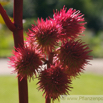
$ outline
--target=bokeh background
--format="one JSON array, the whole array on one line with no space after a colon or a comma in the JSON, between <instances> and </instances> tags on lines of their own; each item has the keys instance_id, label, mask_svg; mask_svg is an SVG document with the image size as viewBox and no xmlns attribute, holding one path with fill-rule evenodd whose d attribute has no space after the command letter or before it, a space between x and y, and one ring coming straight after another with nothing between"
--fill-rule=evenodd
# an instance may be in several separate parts
<instances>
[{"instance_id":1,"label":"bokeh background","mask_svg":"<svg viewBox=\"0 0 103 103\"><path fill-rule=\"evenodd\" d=\"M75 88L69 93L72 95L103 95L103 48L103 0L24 0L23 3L23 21L24 33L24 37L26 36L26 32L27 32L30 27L31 29L31 24L34 24L35 26L34 20L36 21L37 19L42 17L44 19L48 18L48 16L52 17L53 15L53 10L58 10L62 9L65 4L65 6L67 9L72 8L78 10L80 10L82 14L84 14L85 21L88 23L85 25L86 29L83 33L85 36L82 37L82 40L88 44L89 44L90 49L93 50L90 55L94 56L93 57L93 60L90 62L92 65L88 67L88 65L86 70L88 71L90 71L83 74L77 79L73 80L73 85L71 85ZM17 80L16 80L14 75L10 75L6 74L7 75L0 74L0 103L18 103L18 99ZM2 19L1 15L0 17L0 64L0 70L2 71L5 67L2 66L3 64L5 60L7 61L8 59L6 58L12 55L11 53L14 48L14 43L12 33L6 26ZM34 101L38 103L44 102L41 91L40 94L37 89L33 89L33 88L37 88L36 84L37 80L35 80L30 83L29 84L29 98L30 103L34 103ZM1 3L2 1L3 6L10 17L12 21L13 15L13 0L0 0ZM57 100L55 103L59 103ZM4 65L8 65L6 64L4 64ZM6 100L5 98L6 96Z\"/></svg>"}]
</instances>

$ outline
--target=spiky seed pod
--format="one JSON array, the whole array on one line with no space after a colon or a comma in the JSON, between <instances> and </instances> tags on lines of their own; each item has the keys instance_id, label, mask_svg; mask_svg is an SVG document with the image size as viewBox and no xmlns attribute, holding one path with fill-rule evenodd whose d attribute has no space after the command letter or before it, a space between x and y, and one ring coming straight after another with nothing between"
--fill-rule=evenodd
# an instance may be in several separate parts
<instances>
[{"instance_id":1,"label":"spiky seed pod","mask_svg":"<svg viewBox=\"0 0 103 103\"><path fill-rule=\"evenodd\" d=\"M68 75L71 76L75 76L81 72L82 72L83 69L86 64L88 64L88 60L93 59L91 58L93 57L88 55L90 51L91 53L91 51L88 46L89 45L85 44L80 40L75 41L71 40L67 42L62 44L62 45L59 51L58 57L61 63L67 70Z\"/></svg>"},{"instance_id":2,"label":"spiky seed pod","mask_svg":"<svg viewBox=\"0 0 103 103\"><path fill-rule=\"evenodd\" d=\"M38 18L37 25L36 26L32 26L31 31L30 29L28 34L30 38L31 37L32 40L37 43L38 47L39 48L43 51L41 52L46 52L46 53L51 51L51 50L55 48L56 45L57 47L58 43L57 44L58 39L59 31L58 32L59 27L54 20L50 19L52 20L47 20L47 18L45 22L41 17L41 22Z\"/></svg>"},{"instance_id":3,"label":"spiky seed pod","mask_svg":"<svg viewBox=\"0 0 103 103\"><path fill-rule=\"evenodd\" d=\"M38 54L40 53L36 51L38 50L34 50L36 49L29 46L28 48L27 46L23 48L17 48L16 51L13 52L14 56L13 56L9 58L11 60L9 62L12 68L13 67L16 69L12 72L16 73L15 72L19 75L16 76L20 76L20 80L24 79L23 78L27 79L27 77L30 78L32 78L35 73L35 76L37 71L38 73L39 67L41 64L42 66L42 62L40 58L41 58L41 54Z\"/></svg>"},{"instance_id":4,"label":"spiky seed pod","mask_svg":"<svg viewBox=\"0 0 103 103\"><path fill-rule=\"evenodd\" d=\"M39 90L43 90L44 91L43 95L45 95L45 96L50 98L54 100L58 98L60 95L64 95L68 94L68 90L69 91L71 87L70 88L71 81L68 77L66 73L62 72L65 70L61 69L60 65L51 65L50 68L46 69L40 73L38 80L39 78L39 83L38 81L39 86L38 88Z\"/></svg>"},{"instance_id":5,"label":"spiky seed pod","mask_svg":"<svg viewBox=\"0 0 103 103\"><path fill-rule=\"evenodd\" d=\"M86 22L84 22L84 20L83 16L80 12L79 9L77 12L74 8L74 11L71 7L67 12L65 11L67 10L64 5L63 9L61 9L59 13L59 11L56 11L56 14L54 11L54 18L53 16L54 19L57 23L58 24L62 26L61 34L60 37L64 39L73 38L75 38L82 33L85 29L84 24L86 24Z\"/></svg>"}]
</instances>

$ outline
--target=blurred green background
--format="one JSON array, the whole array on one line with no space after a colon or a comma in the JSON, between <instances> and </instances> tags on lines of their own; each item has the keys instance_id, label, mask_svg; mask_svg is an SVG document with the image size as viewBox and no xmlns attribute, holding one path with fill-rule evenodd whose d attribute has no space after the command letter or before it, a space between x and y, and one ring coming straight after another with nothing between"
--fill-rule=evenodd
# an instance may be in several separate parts
<instances>
[{"instance_id":1,"label":"blurred green background","mask_svg":"<svg viewBox=\"0 0 103 103\"><path fill-rule=\"evenodd\" d=\"M73 79L72 85L73 89L72 88L70 92L68 93L71 95L103 95L103 76L99 75L89 74L81 74L83 75L79 76L80 78ZM18 90L17 77L15 80L15 76L9 76L5 75L7 76L0 76L0 81L2 81L2 83L0 85L0 103L18 103ZM28 82L28 89L29 103L45 103L45 98L41 95L43 95L43 92L42 91L38 91L37 88L38 86L35 84L39 81L36 79L33 80L35 81ZM61 103L57 100L55 100L54 103ZM53 103L52 101L51 103Z\"/></svg>"},{"instance_id":2,"label":"blurred green background","mask_svg":"<svg viewBox=\"0 0 103 103\"><path fill-rule=\"evenodd\" d=\"M58 10L62 9L64 5L68 8L66 9L73 8L79 10L84 14L85 20L88 23L84 26L86 27L86 31L82 34L85 34L85 36L82 36L82 40L88 44L89 44L90 49L93 50L90 55L91 55L95 58L103 58L103 0L23 0L23 15L24 25L23 23L24 31L24 36L26 36L26 32L28 31L28 28L31 28L31 24L34 24L34 20L36 21L38 17L41 18L41 17L45 19L45 18L49 16L52 17L53 15L53 8L54 10L58 9ZM103 75L98 75L90 74L86 73L88 74L82 74L79 79L77 77L74 81L73 79L73 86L72 84L73 89L71 90L70 95L103 95ZM15 79L15 76L7 75L0 75L0 99L0 103L18 103L18 88L17 79ZM14 48L13 38L12 33L6 26L5 24L0 24L0 58L2 58L7 57L12 55L11 53ZM36 84L38 80L34 80L34 83L32 80L29 84L28 82L29 99L29 103L44 103L45 100L44 99L42 96L42 92L38 92ZM11 1L6 5L4 7L7 13L10 17L13 17L13 0L7 0L7 1ZM55 103L60 103L57 101L55 101ZM4 1L5 1L5 0L1 0Z\"/></svg>"},{"instance_id":3,"label":"blurred green background","mask_svg":"<svg viewBox=\"0 0 103 103\"><path fill-rule=\"evenodd\" d=\"M24 29L24 35L28 30L28 28L31 28L31 24L34 24L34 20L36 21L38 17L41 18L41 17L45 19L45 18L49 16L52 17L53 15L53 10L59 9L58 10L62 9L64 5L68 8L66 9L72 8L78 10L80 10L84 15L85 21L88 23L84 26L86 27L86 31L82 34L86 34L84 35L86 36L82 37L83 41L89 44L90 49L93 50L91 54L94 58L102 58L103 56L103 4L103 0L24 0L23 3L23 11ZM9 31L5 24L0 24L0 58L3 57L7 57L11 55L11 52L14 47L12 33L13 32ZM4 7L7 13L10 17L13 17L13 0L9 0L7 1L11 1L6 5ZM1 0L4 1L6 0Z\"/></svg>"}]
</instances>

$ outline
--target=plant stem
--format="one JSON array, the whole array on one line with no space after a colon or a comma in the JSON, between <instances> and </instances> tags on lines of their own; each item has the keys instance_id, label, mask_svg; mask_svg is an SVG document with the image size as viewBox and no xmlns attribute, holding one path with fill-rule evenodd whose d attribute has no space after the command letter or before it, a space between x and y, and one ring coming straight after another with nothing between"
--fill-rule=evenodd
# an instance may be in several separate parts
<instances>
[{"instance_id":1,"label":"plant stem","mask_svg":"<svg viewBox=\"0 0 103 103\"><path fill-rule=\"evenodd\" d=\"M2 16L7 26L13 33L15 48L23 47L22 48L24 47L23 31L22 14L23 16L23 0L14 0L14 13L13 17L14 19L14 23L12 23L1 4L0 5L0 13ZM28 88L27 81L26 79L22 79L21 82L19 78L21 77L18 77L18 84L19 98L19 103L28 103Z\"/></svg>"},{"instance_id":2,"label":"plant stem","mask_svg":"<svg viewBox=\"0 0 103 103\"><path fill-rule=\"evenodd\" d=\"M52 52L50 53L49 54L48 59L49 63L47 65L48 68L50 68L50 64L54 63L53 62L53 57L54 53Z\"/></svg>"},{"instance_id":3,"label":"plant stem","mask_svg":"<svg viewBox=\"0 0 103 103\"><path fill-rule=\"evenodd\" d=\"M46 97L45 99L45 103L51 103L51 101L49 97Z\"/></svg>"},{"instance_id":4,"label":"plant stem","mask_svg":"<svg viewBox=\"0 0 103 103\"><path fill-rule=\"evenodd\" d=\"M23 0L14 0L14 16L13 14L14 18L14 24L17 29L17 30L13 32L14 40L15 48L23 47L22 48L24 47L23 32L22 16L23 14ZM21 77L18 77L18 84L19 98L19 103L28 103L28 89L27 80L26 79L22 79L21 82L19 78Z\"/></svg>"},{"instance_id":5,"label":"plant stem","mask_svg":"<svg viewBox=\"0 0 103 103\"><path fill-rule=\"evenodd\" d=\"M6 12L0 3L0 13L2 16L5 22L5 23L7 26L11 31L15 31L16 30L16 26L15 28L14 23L11 22L13 21L11 21L6 13Z\"/></svg>"},{"instance_id":6,"label":"plant stem","mask_svg":"<svg viewBox=\"0 0 103 103\"><path fill-rule=\"evenodd\" d=\"M7 26L13 33L15 48L23 47L22 48L24 47L23 31L22 14L23 16L23 0L14 0L14 14L13 12L14 16L13 14L14 22L15 23L12 23L1 4L0 5L0 13L2 16ZM19 98L19 103L28 103L28 88L27 81L26 79L22 79L21 82L19 78L21 77L18 77L18 84Z\"/></svg>"},{"instance_id":7,"label":"plant stem","mask_svg":"<svg viewBox=\"0 0 103 103\"><path fill-rule=\"evenodd\" d=\"M50 52L48 57L49 61L48 59L49 63L47 64L47 68L50 68L50 66L53 62L53 55L54 55L51 51L51 54ZM51 103L51 99L48 95L45 99L45 103Z\"/></svg>"}]
</instances>

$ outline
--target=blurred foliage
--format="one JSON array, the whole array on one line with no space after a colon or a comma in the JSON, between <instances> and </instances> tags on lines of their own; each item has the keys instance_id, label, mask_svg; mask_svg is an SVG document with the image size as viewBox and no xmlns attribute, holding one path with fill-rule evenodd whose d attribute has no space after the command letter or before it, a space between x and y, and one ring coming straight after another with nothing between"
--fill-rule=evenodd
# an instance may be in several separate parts
<instances>
[{"instance_id":1,"label":"blurred foliage","mask_svg":"<svg viewBox=\"0 0 103 103\"><path fill-rule=\"evenodd\" d=\"M83 33L86 35L81 37L84 43L85 41L85 43L90 45L88 45L92 51L90 54L91 55L95 58L103 58L103 31L98 32L98 35L94 35L93 31L87 30Z\"/></svg>"},{"instance_id":2,"label":"blurred foliage","mask_svg":"<svg viewBox=\"0 0 103 103\"><path fill-rule=\"evenodd\" d=\"M45 18L49 16L52 17L53 15L52 16L53 12L53 8L54 10L56 9L60 10L64 5L68 8L66 9L73 8L77 10L80 10L81 12L81 13L85 14L85 18L87 22L87 23L86 27L94 31L96 36L97 33L98 35L98 31L103 30L103 6L102 8L103 4L103 0L23 0L23 17L24 19L31 18L39 18L37 17L41 18L41 17L45 19ZM11 2L7 5L4 7L9 15L12 17L13 15L13 0L11 0Z\"/></svg>"},{"instance_id":3,"label":"blurred foliage","mask_svg":"<svg viewBox=\"0 0 103 103\"><path fill-rule=\"evenodd\" d=\"M9 2L9 0L0 0L1 5L3 6L8 4Z\"/></svg>"},{"instance_id":4,"label":"blurred foliage","mask_svg":"<svg viewBox=\"0 0 103 103\"><path fill-rule=\"evenodd\" d=\"M0 57L7 57L13 54L11 54L11 53L14 48L13 49L14 46L12 34L12 32L8 29L7 28L4 24L0 30Z\"/></svg>"},{"instance_id":5,"label":"blurred foliage","mask_svg":"<svg viewBox=\"0 0 103 103\"><path fill-rule=\"evenodd\" d=\"M25 31L27 32L31 27L31 23L35 25L34 19L36 21L38 17L41 18L41 17L45 19L45 18L49 16L52 17L53 15L53 10L59 9L58 10L62 9L64 5L68 8L66 9L73 8L77 10L80 10L82 14L84 14L85 19L87 23L86 26L87 29L86 30L84 33L86 35L81 39L88 44L89 44L90 49L94 51L91 52L91 55L93 55L93 57L103 57L103 9L102 4L103 6L103 0L23 0L23 18L25 21L24 25L23 23L24 31L24 35L26 34ZM1 29L0 27L0 57L11 55L10 51L13 49L13 39L11 33L6 27L4 24ZM6 11L9 16L13 17L13 0L9 0L12 1L7 5L4 6L4 7ZM7 52L8 50L9 52L9 53Z\"/></svg>"},{"instance_id":6,"label":"blurred foliage","mask_svg":"<svg viewBox=\"0 0 103 103\"><path fill-rule=\"evenodd\" d=\"M93 35L95 34L91 31L87 29L86 30L83 34L86 36L81 36L82 41L86 43L87 44L89 44L90 49L93 50L90 55L91 55L95 58L103 58L103 31L97 32L100 34L96 35ZM13 32L9 31L9 29L4 25L3 24L0 30L0 57L7 57L12 55L12 53L11 53L14 48L14 45L12 33ZM26 32L28 32L28 26L26 25L29 25L29 30L31 27L31 23L35 25L34 20L35 19L28 19L27 21L29 22L24 23L24 40L27 35Z\"/></svg>"},{"instance_id":7,"label":"blurred foliage","mask_svg":"<svg viewBox=\"0 0 103 103\"><path fill-rule=\"evenodd\" d=\"M0 22L1 24L5 24L5 23L1 15L0 16ZM9 17L12 22L13 20L13 18Z\"/></svg>"},{"instance_id":8,"label":"blurred foliage","mask_svg":"<svg viewBox=\"0 0 103 103\"><path fill-rule=\"evenodd\" d=\"M69 10L69 8L73 8L81 11L81 13L83 13L85 18L87 22L87 25L86 26L90 29L92 29L95 33L95 35L99 33L98 32L99 30L103 30L103 18L102 20L103 16L103 9L102 5L103 7L102 3L103 5L103 0L59 0L60 2L59 1L60 4L58 4L58 8L61 8L61 4L63 6L65 3L65 5Z\"/></svg>"},{"instance_id":9,"label":"blurred foliage","mask_svg":"<svg viewBox=\"0 0 103 103\"><path fill-rule=\"evenodd\" d=\"M24 31L28 31L28 29L29 29L33 26L31 25L35 25L35 22L38 20L34 18L28 18L30 19L26 19L25 23L23 25Z\"/></svg>"}]
</instances>

